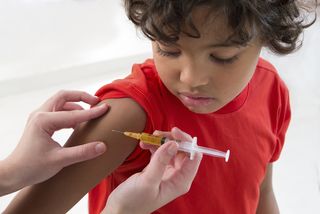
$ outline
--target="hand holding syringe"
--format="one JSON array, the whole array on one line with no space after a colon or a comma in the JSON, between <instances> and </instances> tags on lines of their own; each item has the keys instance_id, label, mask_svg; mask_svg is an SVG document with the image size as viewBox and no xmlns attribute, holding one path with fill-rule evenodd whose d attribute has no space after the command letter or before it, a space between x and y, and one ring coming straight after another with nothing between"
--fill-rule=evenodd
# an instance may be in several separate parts
<instances>
[{"instance_id":1,"label":"hand holding syringe","mask_svg":"<svg viewBox=\"0 0 320 214\"><path fill-rule=\"evenodd\" d=\"M147 144L149 144L159 146L169 141L176 141L178 144L178 150L181 151L185 152L190 153L190 159L192 160L195 152L199 152L205 155L207 155L217 157L224 158L227 163L228 160L230 155L230 151L228 150L225 152L205 147L199 146L197 144L197 137L193 137L191 141L185 141L173 140L167 137L153 135L146 133L123 132L115 130L113 130L113 131L121 133L129 137L131 137L141 141Z\"/></svg>"}]
</instances>

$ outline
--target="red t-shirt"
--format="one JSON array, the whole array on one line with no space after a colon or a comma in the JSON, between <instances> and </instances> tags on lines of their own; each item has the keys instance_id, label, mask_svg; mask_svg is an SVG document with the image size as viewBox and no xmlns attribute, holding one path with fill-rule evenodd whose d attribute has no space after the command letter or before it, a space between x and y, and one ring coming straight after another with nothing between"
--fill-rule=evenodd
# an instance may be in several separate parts
<instances>
[{"instance_id":1,"label":"red t-shirt","mask_svg":"<svg viewBox=\"0 0 320 214\"><path fill-rule=\"evenodd\" d=\"M263 59L259 59L254 75L248 85L235 99L218 111L210 114L198 114L190 111L173 95L168 91L161 81L152 60L148 60L144 63L134 65L131 74L126 78L104 86L95 94L102 99L130 97L138 103L145 110L147 117L145 132L151 133L155 130L167 131L176 126L193 136L198 136L198 145L225 151L230 148L231 154L227 163L222 159L204 156L198 172L188 193L176 199L154 212L155 213L181 213L186 214L205 213L255 213L259 199L259 189L265 175L267 165L278 159L284 143L285 134L290 120L290 109L288 91L285 85L278 75L274 67ZM135 172L139 172L149 163L150 153L137 147L123 164L109 176L102 180L89 194L89 214L100 213L103 209L109 194L122 182Z\"/></svg>"}]
</instances>

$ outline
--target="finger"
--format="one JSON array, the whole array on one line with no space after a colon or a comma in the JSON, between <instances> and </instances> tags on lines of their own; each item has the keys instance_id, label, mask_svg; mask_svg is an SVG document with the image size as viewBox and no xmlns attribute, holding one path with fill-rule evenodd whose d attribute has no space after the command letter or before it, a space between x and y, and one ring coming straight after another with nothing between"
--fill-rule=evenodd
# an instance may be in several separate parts
<instances>
[{"instance_id":1,"label":"finger","mask_svg":"<svg viewBox=\"0 0 320 214\"><path fill-rule=\"evenodd\" d=\"M143 175L146 180L151 183L157 185L159 185L162 179L164 173L166 169L172 158L176 155L178 147L177 143L173 142L174 141L169 141L169 142L161 146L154 154L152 158Z\"/></svg>"},{"instance_id":2,"label":"finger","mask_svg":"<svg viewBox=\"0 0 320 214\"><path fill-rule=\"evenodd\" d=\"M202 153L200 153L196 152L193 160L188 159L190 158L185 158L183 161L183 162L179 168L180 169L179 172L185 180L184 182L187 182L188 185L191 185L192 182L197 173L198 170L203 156Z\"/></svg>"},{"instance_id":3,"label":"finger","mask_svg":"<svg viewBox=\"0 0 320 214\"><path fill-rule=\"evenodd\" d=\"M79 91L60 91L48 100L41 106L41 110L44 111L59 111L63 107L66 102L77 102L81 101L86 103L90 105L94 105L98 103L100 99L85 92Z\"/></svg>"},{"instance_id":4,"label":"finger","mask_svg":"<svg viewBox=\"0 0 320 214\"><path fill-rule=\"evenodd\" d=\"M63 111L80 110L84 110L84 108L78 104L71 102L67 102L67 104L66 102L62 108Z\"/></svg>"},{"instance_id":5,"label":"finger","mask_svg":"<svg viewBox=\"0 0 320 214\"><path fill-rule=\"evenodd\" d=\"M172 127L171 133L173 138L176 139L187 141L192 141L192 137L190 135L176 127L174 127L173 129Z\"/></svg>"},{"instance_id":6,"label":"finger","mask_svg":"<svg viewBox=\"0 0 320 214\"><path fill-rule=\"evenodd\" d=\"M157 146L145 143L141 141L140 142L139 144L142 149L146 150L150 150L151 153L153 153L160 147L158 146Z\"/></svg>"},{"instance_id":7,"label":"finger","mask_svg":"<svg viewBox=\"0 0 320 214\"><path fill-rule=\"evenodd\" d=\"M106 146L104 143L100 142L94 142L82 145L73 147L63 148L59 151L58 156L59 161L61 161L63 167L69 166L69 165L80 162L95 158L95 157L99 156L105 152L106 150Z\"/></svg>"},{"instance_id":8,"label":"finger","mask_svg":"<svg viewBox=\"0 0 320 214\"><path fill-rule=\"evenodd\" d=\"M70 128L74 127L78 124L98 117L105 113L107 111L108 107L105 103L96 107L86 110L65 111L57 112L53 112L47 113L46 112L47 116L42 123L42 128L48 132L50 134L51 134L56 131L65 128Z\"/></svg>"},{"instance_id":9,"label":"finger","mask_svg":"<svg viewBox=\"0 0 320 214\"><path fill-rule=\"evenodd\" d=\"M153 132L153 135L158 136L162 136L170 138L172 138L171 133L172 132L167 132L156 130Z\"/></svg>"}]
</instances>

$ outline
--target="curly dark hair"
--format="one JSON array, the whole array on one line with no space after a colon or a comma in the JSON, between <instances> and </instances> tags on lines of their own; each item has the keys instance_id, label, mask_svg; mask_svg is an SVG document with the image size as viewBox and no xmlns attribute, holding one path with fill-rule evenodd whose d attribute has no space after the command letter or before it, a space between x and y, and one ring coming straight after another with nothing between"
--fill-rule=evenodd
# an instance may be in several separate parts
<instances>
[{"instance_id":1,"label":"curly dark hair","mask_svg":"<svg viewBox=\"0 0 320 214\"><path fill-rule=\"evenodd\" d=\"M226 16L228 25L233 29L232 35L228 38L228 42L239 45L244 45L248 43L254 35L256 30L264 45L277 54L287 54L292 52L300 47L302 43L302 39L298 39L304 28L308 27L314 23L316 19L316 12L312 20L308 19L310 12L310 5L315 7L317 0L312 0L309 5L293 0L124 0L124 4L128 18L138 27L140 28L145 35L153 41L159 41L168 44L173 44L178 41L180 33L195 38L200 38L200 34L192 20L192 14L193 9L199 6L209 6L213 12L220 12Z\"/></svg>"}]
</instances>

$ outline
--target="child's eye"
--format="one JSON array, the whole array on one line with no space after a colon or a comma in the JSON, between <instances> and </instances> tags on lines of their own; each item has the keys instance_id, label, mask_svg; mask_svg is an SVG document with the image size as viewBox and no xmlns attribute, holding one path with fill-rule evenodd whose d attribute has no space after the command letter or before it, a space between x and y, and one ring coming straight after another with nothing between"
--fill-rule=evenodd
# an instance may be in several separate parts
<instances>
[{"instance_id":1,"label":"child's eye","mask_svg":"<svg viewBox=\"0 0 320 214\"><path fill-rule=\"evenodd\" d=\"M160 56L171 57L176 57L180 56L180 52L171 52L162 50L159 46L158 44L157 46L157 50L158 54L162 55Z\"/></svg>"},{"instance_id":2,"label":"child's eye","mask_svg":"<svg viewBox=\"0 0 320 214\"><path fill-rule=\"evenodd\" d=\"M238 56L237 55L230 58L225 58L227 59L217 57L211 54L210 57L210 59L214 62L221 64L231 64L238 59Z\"/></svg>"}]
</instances>

